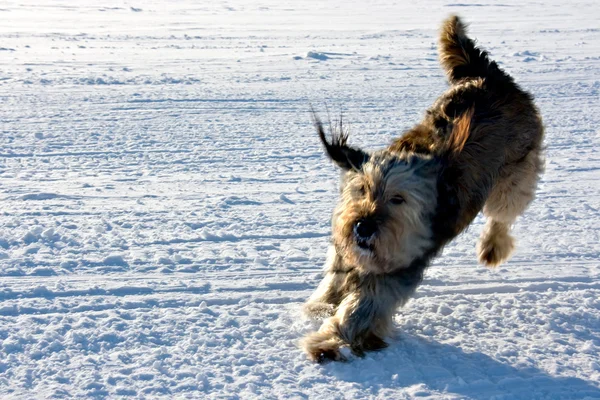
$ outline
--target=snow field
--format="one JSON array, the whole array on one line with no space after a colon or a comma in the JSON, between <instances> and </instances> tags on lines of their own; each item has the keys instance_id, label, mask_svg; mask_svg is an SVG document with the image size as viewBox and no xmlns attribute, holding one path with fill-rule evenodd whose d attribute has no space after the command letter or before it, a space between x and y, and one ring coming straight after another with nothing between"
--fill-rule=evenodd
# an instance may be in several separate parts
<instances>
[{"instance_id":1,"label":"snow field","mask_svg":"<svg viewBox=\"0 0 600 400\"><path fill-rule=\"evenodd\" d=\"M375 2L244 1L123 3L119 1L66 3L44 0L33 2L6 2L0 6L0 213L0 397L4 399L59 398L295 398L600 399L600 223L599 144L600 34L596 1L456 3L430 0L417 3ZM547 127L547 166L536 200L514 227L519 246L511 262L493 271L476 265L475 244L484 219L479 218L428 271L415 299L397 314L398 332L386 350L345 364L313 365L298 348L296 341L315 325L301 318L299 308L318 283L330 232L330 215L337 197L337 173L325 158L310 123L310 104L325 115L326 105L334 117L342 111L351 128L351 142L372 149L381 147L415 122L446 85L435 52L437 26L448 13L459 13L470 25L470 32L536 98Z\"/></svg>"}]
</instances>

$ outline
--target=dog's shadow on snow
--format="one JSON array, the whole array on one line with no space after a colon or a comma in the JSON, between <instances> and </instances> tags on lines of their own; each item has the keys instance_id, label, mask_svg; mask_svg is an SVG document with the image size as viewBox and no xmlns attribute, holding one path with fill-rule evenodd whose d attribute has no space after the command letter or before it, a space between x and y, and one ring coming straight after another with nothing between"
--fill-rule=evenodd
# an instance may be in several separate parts
<instances>
[{"instance_id":1,"label":"dog's shadow on snow","mask_svg":"<svg viewBox=\"0 0 600 400\"><path fill-rule=\"evenodd\" d=\"M501 362L479 352L467 352L456 346L444 344L408 333L402 332L391 342L389 347L379 352L371 353L362 359L354 359L347 363L331 363L324 366L325 373L330 374L341 380L353 383L361 388L365 394L378 395L387 398L400 388L404 388L414 396L425 395L442 395L460 398L488 399L494 396L505 398L600 398L600 388L582 379L571 377L554 377L537 368L512 366L507 362Z\"/></svg>"}]
</instances>

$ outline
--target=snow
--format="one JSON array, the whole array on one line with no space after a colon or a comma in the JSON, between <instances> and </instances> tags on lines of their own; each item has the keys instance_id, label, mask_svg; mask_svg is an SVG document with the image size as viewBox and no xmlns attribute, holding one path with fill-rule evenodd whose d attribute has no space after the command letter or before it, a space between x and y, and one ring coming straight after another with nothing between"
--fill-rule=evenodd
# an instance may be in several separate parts
<instances>
[{"instance_id":1,"label":"snow","mask_svg":"<svg viewBox=\"0 0 600 400\"><path fill-rule=\"evenodd\" d=\"M600 399L600 189L599 176L600 7L592 0L459 3L430 0L411 2L306 1L120 2L7 1L0 6L0 257L0 398L379 398ZM536 98L547 125L547 167L535 202L514 227L519 246L511 262L493 271L477 265L474 246L483 222L482 217L434 262L415 298L396 316L397 333L386 350L347 362L318 365L308 362L296 343L315 324L301 318L300 307L318 284L330 233L330 215L336 201L338 174L323 154L310 122L310 106L336 117L341 111L351 127L351 142L375 150L416 122L447 85L437 62L435 46L437 26L448 13L458 13L469 23L472 35Z\"/></svg>"}]
</instances>

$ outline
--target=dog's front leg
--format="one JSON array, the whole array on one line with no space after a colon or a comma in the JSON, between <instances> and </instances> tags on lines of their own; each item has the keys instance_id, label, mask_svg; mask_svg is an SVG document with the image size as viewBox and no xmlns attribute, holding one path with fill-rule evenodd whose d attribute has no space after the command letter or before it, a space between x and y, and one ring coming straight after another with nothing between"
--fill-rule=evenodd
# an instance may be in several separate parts
<instances>
[{"instance_id":1,"label":"dog's front leg","mask_svg":"<svg viewBox=\"0 0 600 400\"><path fill-rule=\"evenodd\" d=\"M391 315L387 316L378 309L377 300L366 296L359 291L348 294L340 304L334 316L325 320L318 331L310 334L303 340L303 346L309 357L314 361L321 362L330 360L343 361L352 352L360 356L367 350L375 350L383 348L386 344L383 339L391 324Z\"/></svg>"},{"instance_id":2,"label":"dog's front leg","mask_svg":"<svg viewBox=\"0 0 600 400\"><path fill-rule=\"evenodd\" d=\"M303 313L309 318L318 320L333 316L342 299L347 277L351 269L345 266L333 247L330 247L327 257L327 261L325 271L325 275L315 291L303 306Z\"/></svg>"},{"instance_id":3,"label":"dog's front leg","mask_svg":"<svg viewBox=\"0 0 600 400\"><path fill-rule=\"evenodd\" d=\"M325 276L315 291L304 305L303 308L303 313L309 318L318 320L330 317L335 313L341 299L340 289L347 274L346 272L338 271L330 271L325 274Z\"/></svg>"},{"instance_id":4,"label":"dog's front leg","mask_svg":"<svg viewBox=\"0 0 600 400\"><path fill-rule=\"evenodd\" d=\"M394 279L389 278L383 275L379 276L370 275L362 278L360 283L351 290L341 302L333 316L325 320L319 330L308 335L302 342L303 347L311 359L318 362L323 362L328 360L341 361L345 360L350 352L362 357L365 351L377 350L387 346L384 338L390 333L393 322L393 314L396 308L405 302L414 291L414 287L400 284Z\"/></svg>"}]
</instances>

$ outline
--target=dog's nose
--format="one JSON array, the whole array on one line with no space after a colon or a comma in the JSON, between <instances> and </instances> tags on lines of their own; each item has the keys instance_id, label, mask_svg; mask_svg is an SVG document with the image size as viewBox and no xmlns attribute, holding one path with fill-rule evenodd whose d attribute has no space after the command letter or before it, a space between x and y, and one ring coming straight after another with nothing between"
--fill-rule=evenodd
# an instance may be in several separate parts
<instances>
[{"instance_id":1,"label":"dog's nose","mask_svg":"<svg viewBox=\"0 0 600 400\"><path fill-rule=\"evenodd\" d=\"M361 219L357 221L354 227L355 234L362 239L367 239L371 237L375 233L377 228L376 224L373 220L369 219Z\"/></svg>"}]
</instances>

